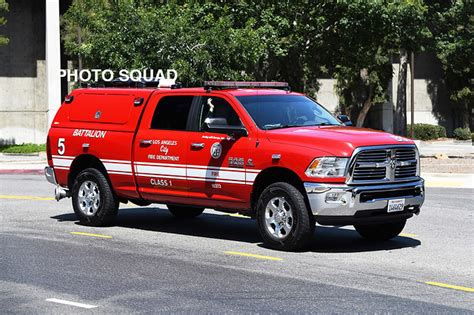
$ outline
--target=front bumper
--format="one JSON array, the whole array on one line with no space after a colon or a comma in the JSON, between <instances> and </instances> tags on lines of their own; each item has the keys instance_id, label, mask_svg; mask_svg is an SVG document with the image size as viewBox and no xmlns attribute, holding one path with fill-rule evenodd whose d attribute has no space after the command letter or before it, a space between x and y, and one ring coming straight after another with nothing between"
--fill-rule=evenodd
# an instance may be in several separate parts
<instances>
[{"instance_id":1,"label":"front bumper","mask_svg":"<svg viewBox=\"0 0 474 315\"><path fill-rule=\"evenodd\" d=\"M424 201L425 197L424 180L420 178L419 180L413 182L395 183L375 185L355 186L340 184L304 183L312 213L315 217L318 223L328 225L339 225L379 223L409 218L414 214L418 214L420 208ZM387 213L387 208L388 200L393 199L401 199L405 199L405 207L403 211L392 213Z\"/></svg>"}]
</instances>

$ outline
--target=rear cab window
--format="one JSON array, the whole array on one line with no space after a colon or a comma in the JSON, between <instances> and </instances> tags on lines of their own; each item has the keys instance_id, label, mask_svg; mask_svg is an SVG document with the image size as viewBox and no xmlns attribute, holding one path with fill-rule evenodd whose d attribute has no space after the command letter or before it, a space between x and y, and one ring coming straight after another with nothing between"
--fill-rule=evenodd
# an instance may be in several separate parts
<instances>
[{"instance_id":1,"label":"rear cab window","mask_svg":"<svg viewBox=\"0 0 474 315\"><path fill-rule=\"evenodd\" d=\"M151 122L150 129L165 130L187 130L189 115L194 97L192 96L166 96L161 98L156 107Z\"/></svg>"}]
</instances>

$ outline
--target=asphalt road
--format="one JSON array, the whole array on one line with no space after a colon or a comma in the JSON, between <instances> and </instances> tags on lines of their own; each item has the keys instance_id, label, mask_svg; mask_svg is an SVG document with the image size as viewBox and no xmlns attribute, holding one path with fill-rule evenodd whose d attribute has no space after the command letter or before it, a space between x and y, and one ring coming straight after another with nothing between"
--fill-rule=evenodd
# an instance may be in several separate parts
<instances>
[{"instance_id":1,"label":"asphalt road","mask_svg":"<svg viewBox=\"0 0 474 315\"><path fill-rule=\"evenodd\" d=\"M96 228L79 225L73 216L70 198L59 202L52 200L53 186L45 182L42 176L2 175L0 180L0 309L2 313L220 313L425 313L474 313L474 206L474 189L433 188L427 190L427 199L421 214L408 222L402 236L388 242L372 243L361 239L352 228L317 227L311 248L306 252L290 253L271 250L262 246L254 221L245 217L232 216L208 210L197 219L184 221L174 219L162 205L143 207L122 205L115 225L107 228Z\"/></svg>"}]
</instances>

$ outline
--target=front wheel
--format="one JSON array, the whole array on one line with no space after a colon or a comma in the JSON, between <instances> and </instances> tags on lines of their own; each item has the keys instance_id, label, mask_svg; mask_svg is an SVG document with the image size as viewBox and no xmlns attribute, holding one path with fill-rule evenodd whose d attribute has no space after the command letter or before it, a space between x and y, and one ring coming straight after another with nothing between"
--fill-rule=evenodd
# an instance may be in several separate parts
<instances>
[{"instance_id":1,"label":"front wheel","mask_svg":"<svg viewBox=\"0 0 474 315\"><path fill-rule=\"evenodd\" d=\"M168 210L176 217L179 218L193 218L199 216L204 210L204 208L200 207L179 206L175 205L167 205Z\"/></svg>"},{"instance_id":2,"label":"front wheel","mask_svg":"<svg viewBox=\"0 0 474 315\"><path fill-rule=\"evenodd\" d=\"M296 188L290 184L283 182L277 182L267 187L260 196L257 206L257 225L264 242L268 246L275 249L290 251L300 250L308 246L312 239L315 225L314 217L308 211L303 194Z\"/></svg>"},{"instance_id":3,"label":"front wheel","mask_svg":"<svg viewBox=\"0 0 474 315\"><path fill-rule=\"evenodd\" d=\"M394 222L388 223L368 225L356 225L354 226L357 232L363 237L370 240L379 241L385 241L393 238L399 235L403 229L406 223L406 219L401 221Z\"/></svg>"},{"instance_id":4,"label":"front wheel","mask_svg":"<svg viewBox=\"0 0 474 315\"><path fill-rule=\"evenodd\" d=\"M93 168L89 168L80 172L76 178L75 178L72 190L72 200L74 212L81 223L96 226L102 226L110 224L115 217L118 211L119 202L104 174L98 170Z\"/></svg>"}]
</instances>

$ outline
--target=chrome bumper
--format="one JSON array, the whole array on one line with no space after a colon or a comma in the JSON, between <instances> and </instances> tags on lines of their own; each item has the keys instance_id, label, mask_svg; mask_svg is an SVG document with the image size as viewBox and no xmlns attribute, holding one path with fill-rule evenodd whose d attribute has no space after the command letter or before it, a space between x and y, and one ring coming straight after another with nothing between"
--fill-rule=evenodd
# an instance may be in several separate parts
<instances>
[{"instance_id":1,"label":"chrome bumper","mask_svg":"<svg viewBox=\"0 0 474 315\"><path fill-rule=\"evenodd\" d=\"M417 214L425 199L424 180L420 178L419 180L413 182L358 186L350 186L343 184L304 183L312 213L316 218L321 217L327 218L334 217L353 217L355 216L364 217L364 212L367 214L376 210L386 210L389 199L405 199L405 208L404 213ZM396 216L396 213L391 213L390 216ZM386 214L386 212L381 211L381 214Z\"/></svg>"}]
</instances>

